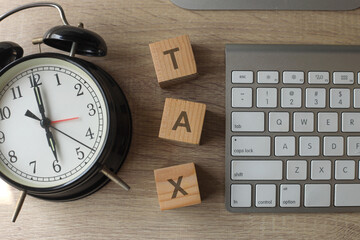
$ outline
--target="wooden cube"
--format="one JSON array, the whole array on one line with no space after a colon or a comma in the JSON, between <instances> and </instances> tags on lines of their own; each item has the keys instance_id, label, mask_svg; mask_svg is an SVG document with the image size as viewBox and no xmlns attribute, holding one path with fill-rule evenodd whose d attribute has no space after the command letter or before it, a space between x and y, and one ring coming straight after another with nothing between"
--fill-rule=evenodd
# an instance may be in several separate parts
<instances>
[{"instance_id":1,"label":"wooden cube","mask_svg":"<svg viewBox=\"0 0 360 240\"><path fill-rule=\"evenodd\" d=\"M159 137L161 138L183 142L194 144L200 144L200 140L205 116L206 108L205 104L182 100L169 98L166 98L164 107L160 129L159 133Z\"/></svg>"},{"instance_id":2,"label":"wooden cube","mask_svg":"<svg viewBox=\"0 0 360 240\"><path fill-rule=\"evenodd\" d=\"M197 69L189 37L188 35L184 35L175 38L164 40L157 42L149 44L150 49L156 73L158 81L160 87L165 87L176 83L195 78L197 75Z\"/></svg>"},{"instance_id":3,"label":"wooden cube","mask_svg":"<svg viewBox=\"0 0 360 240\"><path fill-rule=\"evenodd\" d=\"M198 184L196 172L194 163L190 163L154 170L155 179L157 190L159 204L161 210L165 210L183 207L197 204L201 203L201 199Z\"/></svg>"}]
</instances>

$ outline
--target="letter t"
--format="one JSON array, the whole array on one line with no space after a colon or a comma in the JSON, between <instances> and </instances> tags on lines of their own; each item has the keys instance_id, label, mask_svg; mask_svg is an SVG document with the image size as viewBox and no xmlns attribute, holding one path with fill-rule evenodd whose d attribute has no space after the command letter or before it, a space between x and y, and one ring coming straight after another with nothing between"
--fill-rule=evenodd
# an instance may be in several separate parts
<instances>
[{"instance_id":1,"label":"letter t","mask_svg":"<svg viewBox=\"0 0 360 240\"><path fill-rule=\"evenodd\" d=\"M164 55L170 54L171 59L173 64L174 69L178 69L178 65L175 57L175 52L179 51L179 48L173 48L175 49L171 49L163 52Z\"/></svg>"}]
</instances>

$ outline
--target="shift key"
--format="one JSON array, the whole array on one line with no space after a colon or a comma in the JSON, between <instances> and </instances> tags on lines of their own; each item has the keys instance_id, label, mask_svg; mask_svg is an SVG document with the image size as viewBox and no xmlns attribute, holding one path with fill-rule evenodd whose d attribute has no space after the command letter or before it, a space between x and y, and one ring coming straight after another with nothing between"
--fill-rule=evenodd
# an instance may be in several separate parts
<instances>
[{"instance_id":1,"label":"shift key","mask_svg":"<svg viewBox=\"0 0 360 240\"><path fill-rule=\"evenodd\" d=\"M270 146L271 138L268 136L235 136L233 137L232 138L232 156L270 156Z\"/></svg>"},{"instance_id":2,"label":"shift key","mask_svg":"<svg viewBox=\"0 0 360 240\"><path fill-rule=\"evenodd\" d=\"M283 168L281 160L232 160L231 176L232 180L282 180L282 172Z\"/></svg>"}]
</instances>

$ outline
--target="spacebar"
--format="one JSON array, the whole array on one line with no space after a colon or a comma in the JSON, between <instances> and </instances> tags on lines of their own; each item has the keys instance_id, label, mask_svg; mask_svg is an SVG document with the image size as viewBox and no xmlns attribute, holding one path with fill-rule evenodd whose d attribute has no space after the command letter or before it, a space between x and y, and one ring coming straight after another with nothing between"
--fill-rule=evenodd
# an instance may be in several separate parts
<instances>
[{"instance_id":1,"label":"spacebar","mask_svg":"<svg viewBox=\"0 0 360 240\"><path fill-rule=\"evenodd\" d=\"M360 184L336 184L335 187L335 198L334 205L338 207L341 206L360 206Z\"/></svg>"}]
</instances>

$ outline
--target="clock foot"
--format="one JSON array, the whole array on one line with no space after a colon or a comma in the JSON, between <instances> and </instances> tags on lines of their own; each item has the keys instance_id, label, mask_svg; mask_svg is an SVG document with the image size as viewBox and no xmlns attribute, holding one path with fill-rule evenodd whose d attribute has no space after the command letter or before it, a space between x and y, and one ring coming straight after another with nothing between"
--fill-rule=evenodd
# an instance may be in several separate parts
<instances>
[{"instance_id":1,"label":"clock foot","mask_svg":"<svg viewBox=\"0 0 360 240\"><path fill-rule=\"evenodd\" d=\"M16 205L15 211L12 218L12 222L15 222L20 212L24 202L25 198L27 194L27 192L25 191L21 191L21 194Z\"/></svg>"},{"instance_id":2,"label":"clock foot","mask_svg":"<svg viewBox=\"0 0 360 240\"><path fill-rule=\"evenodd\" d=\"M117 184L123 188L128 191L130 188L124 181L115 174L105 167L103 167L101 171L104 175Z\"/></svg>"}]
</instances>

